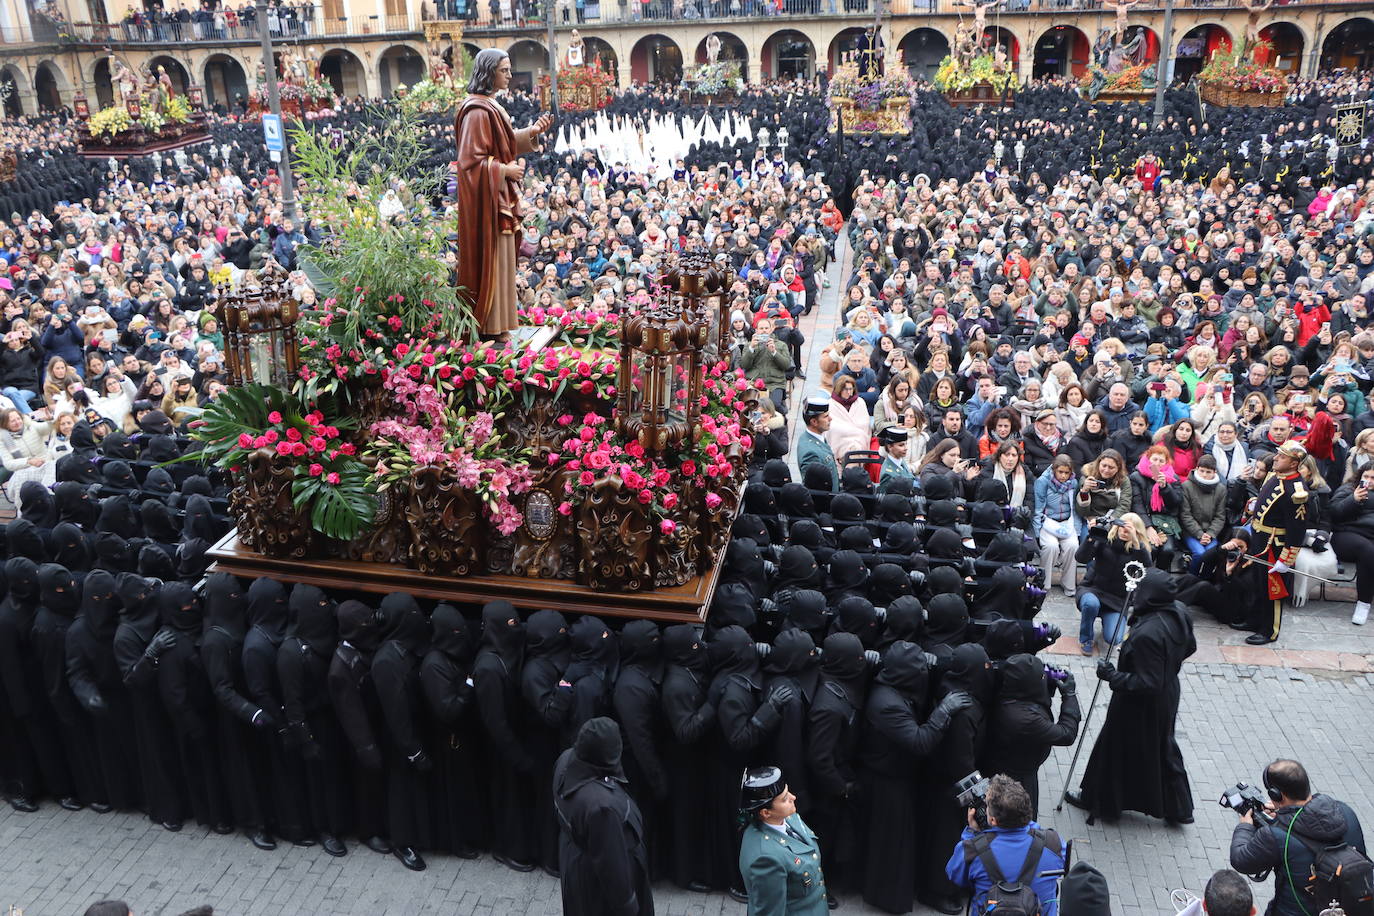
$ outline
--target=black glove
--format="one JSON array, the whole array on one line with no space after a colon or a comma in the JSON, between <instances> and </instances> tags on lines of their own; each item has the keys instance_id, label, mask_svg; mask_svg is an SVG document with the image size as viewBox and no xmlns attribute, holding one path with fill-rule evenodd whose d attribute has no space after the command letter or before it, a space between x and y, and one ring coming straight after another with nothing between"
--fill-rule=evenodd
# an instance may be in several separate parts
<instances>
[{"instance_id":1,"label":"black glove","mask_svg":"<svg viewBox=\"0 0 1374 916\"><path fill-rule=\"evenodd\" d=\"M97 693L89 697L85 705L87 712L94 715L103 715L108 709L107 703L100 694Z\"/></svg>"},{"instance_id":2,"label":"black glove","mask_svg":"<svg viewBox=\"0 0 1374 916\"><path fill-rule=\"evenodd\" d=\"M163 629L156 634L145 649L144 656L155 661L166 651L174 646L176 642L176 635L169 630Z\"/></svg>"},{"instance_id":3,"label":"black glove","mask_svg":"<svg viewBox=\"0 0 1374 916\"><path fill-rule=\"evenodd\" d=\"M1116 675L1117 670L1113 664L1107 659L1102 659L1097 663L1096 670L1096 674L1099 680L1109 681Z\"/></svg>"},{"instance_id":4,"label":"black glove","mask_svg":"<svg viewBox=\"0 0 1374 916\"><path fill-rule=\"evenodd\" d=\"M1065 696L1072 696L1076 694L1076 682L1072 674L1066 671L1062 679L1059 683L1060 692Z\"/></svg>"},{"instance_id":5,"label":"black glove","mask_svg":"<svg viewBox=\"0 0 1374 916\"><path fill-rule=\"evenodd\" d=\"M767 703L780 713L786 705L794 697L795 692L791 686L787 684L778 684L773 687L767 699Z\"/></svg>"},{"instance_id":6,"label":"black glove","mask_svg":"<svg viewBox=\"0 0 1374 916\"><path fill-rule=\"evenodd\" d=\"M940 730L946 729L954 715L973 706L974 702L972 697L963 691L954 691L947 695L935 709L926 723Z\"/></svg>"},{"instance_id":7,"label":"black glove","mask_svg":"<svg viewBox=\"0 0 1374 916\"><path fill-rule=\"evenodd\" d=\"M431 759L422 748L414 754L408 757L409 762L419 771L423 773L430 772L433 768L433 764Z\"/></svg>"},{"instance_id":8,"label":"black glove","mask_svg":"<svg viewBox=\"0 0 1374 916\"><path fill-rule=\"evenodd\" d=\"M252 717L251 722L253 726L262 731L271 731L277 729L277 721L270 713L263 709L259 709Z\"/></svg>"},{"instance_id":9,"label":"black glove","mask_svg":"<svg viewBox=\"0 0 1374 916\"><path fill-rule=\"evenodd\" d=\"M1041 638L1046 640L1051 644L1058 641L1063 632L1059 626L1051 623L1042 623L1036 625L1036 631Z\"/></svg>"},{"instance_id":10,"label":"black glove","mask_svg":"<svg viewBox=\"0 0 1374 916\"><path fill-rule=\"evenodd\" d=\"M376 771L382 769L382 759L380 751L377 745L371 744L357 750L357 756L359 765L368 770Z\"/></svg>"}]
</instances>

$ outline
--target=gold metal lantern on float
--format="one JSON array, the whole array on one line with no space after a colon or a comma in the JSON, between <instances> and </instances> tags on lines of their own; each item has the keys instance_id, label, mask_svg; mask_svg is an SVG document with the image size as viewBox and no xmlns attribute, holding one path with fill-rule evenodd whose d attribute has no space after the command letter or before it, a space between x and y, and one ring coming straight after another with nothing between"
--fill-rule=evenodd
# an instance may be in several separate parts
<instances>
[{"instance_id":1,"label":"gold metal lantern on float","mask_svg":"<svg viewBox=\"0 0 1374 916\"><path fill-rule=\"evenodd\" d=\"M296 327L300 309L292 291L288 273L274 260L269 259L261 270L235 288L224 285L219 286L214 312L224 334L226 368L231 386L256 383L288 388L293 384L299 370L299 348Z\"/></svg>"}]
</instances>

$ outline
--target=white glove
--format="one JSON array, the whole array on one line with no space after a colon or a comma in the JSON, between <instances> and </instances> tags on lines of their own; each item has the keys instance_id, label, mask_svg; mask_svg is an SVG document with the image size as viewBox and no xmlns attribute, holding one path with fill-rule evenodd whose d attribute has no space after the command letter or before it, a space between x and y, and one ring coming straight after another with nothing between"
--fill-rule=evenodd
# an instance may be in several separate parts
<instances>
[{"instance_id":1,"label":"white glove","mask_svg":"<svg viewBox=\"0 0 1374 916\"><path fill-rule=\"evenodd\" d=\"M1272 573L1281 575L1291 571L1291 567L1281 561L1273 563L1270 570Z\"/></svg>"}]
</instances>

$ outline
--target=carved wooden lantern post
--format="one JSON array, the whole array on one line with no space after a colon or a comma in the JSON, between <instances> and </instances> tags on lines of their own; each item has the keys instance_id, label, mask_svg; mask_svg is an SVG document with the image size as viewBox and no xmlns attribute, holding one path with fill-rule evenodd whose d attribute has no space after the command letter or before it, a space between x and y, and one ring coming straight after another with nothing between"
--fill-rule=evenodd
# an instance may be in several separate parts
<instances>
[{"instance_id":1,"label":"carved wooden lantern post","mask_svg":"<svg viewBox=\"0 0 1374 916\"><path fill-rule=\"evenodd\" d=\"M705 275L689 263L668 274L650 306L623 319L621 339L621 358L618 381L617 430L623 436L634 439L648 452L660 454L691 439L699 430L701 385L701 352L707 341L709 319L700 315Z\"/></svg>"},{"instance_id":2,"label":"carved wooden lantern post","mask_svg":"<svg viewBox=\"0 0 1374 916\"><path fill-rule=\"evenodd\" d=\"M254 383L290 388L298 374L299 352L295 325L299 316L299 305L293 297L287 272L270 258L253 279L246 281L236 289L221 284L214 312L225 336L225 361L231 387Z\"/></svg>"}]
</instances>

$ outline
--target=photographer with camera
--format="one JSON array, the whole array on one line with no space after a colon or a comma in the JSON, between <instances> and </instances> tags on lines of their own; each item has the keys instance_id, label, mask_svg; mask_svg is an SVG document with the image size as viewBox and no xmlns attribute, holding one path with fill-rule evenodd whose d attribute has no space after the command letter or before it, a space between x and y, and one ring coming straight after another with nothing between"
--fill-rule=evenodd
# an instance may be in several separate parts
<instances>
[{"instance_id":1,"label":"photographer with camera","mask_svg":"<svg viewBox=\"0 0 1374 916\"><path fill-rule=\"evenodd\" d=\"M1313 794L1306 769L1296 761L1281 758L1269 764L1263 772L1263 784L1270 803L1262 816L1255 818L1254 803L1234 805L1242 813L1231 840L1230 865L1245 874L1257 875L1273 869L1276 892L1265 916L1316 916L1334 900L1346 907L1347 916L1370 913L1371 869L1360 824L1351 806L1324 794ZM1221 802L1228 807L1229 793Z\"/></svg>"},{"instance_id":2,"label":"photographer with camera","mask_svg":"<svg viewBox=\"0 0 1374 916\"><path fill-rule=\"evenodd\" d=\"M1129 512L1117 519L1100 518L1089 528L1088 535L1079 545L1076 555L1078 564L1093 564L1077 602L1080 615L1079 641L1083 656L1092 656L1095 651L1094 629L1098 616L1102 618L1103 641L1108 647L1120 643L1126 632L1125 620L1120 619L1126 596L1124 569L1127 563L1134 561L1148 567L1152 561L1144 524L1138 515Z\"/></svg>"},{"instance_id":3,"label":"photographer with camera","mask_svg":"<svg viewBox=\"0 0 1374 916\"><path fill-rule=\"evenodd\" d=\"M1031 798L1023 786L1007 775L999 774L987 781L985 798L986 824L979 823L980 811L976 806L967 808L967 824L944 869L950 881L972 895L969 912L975 916L996 910L1008 914L1056 916L1058 900L1056 877L1050 873L1061 872L1067 867L1062 845L1056 831L1042 827L1033 819Z\"/></svg>"},{"instance_id":4,"label":"photographer with camera","mask_svg":"<svg viewBox=\"0 0 1374 916\"><path fill-rule=\"evenodd\" d=\"M756 322L754 335L740 356L739 365L749 380L762 380L774 404L780 413L786 414L788 374L794 365L788 347L773 336L773 320L765 317Z\"/></svg>"}]
</instances>

